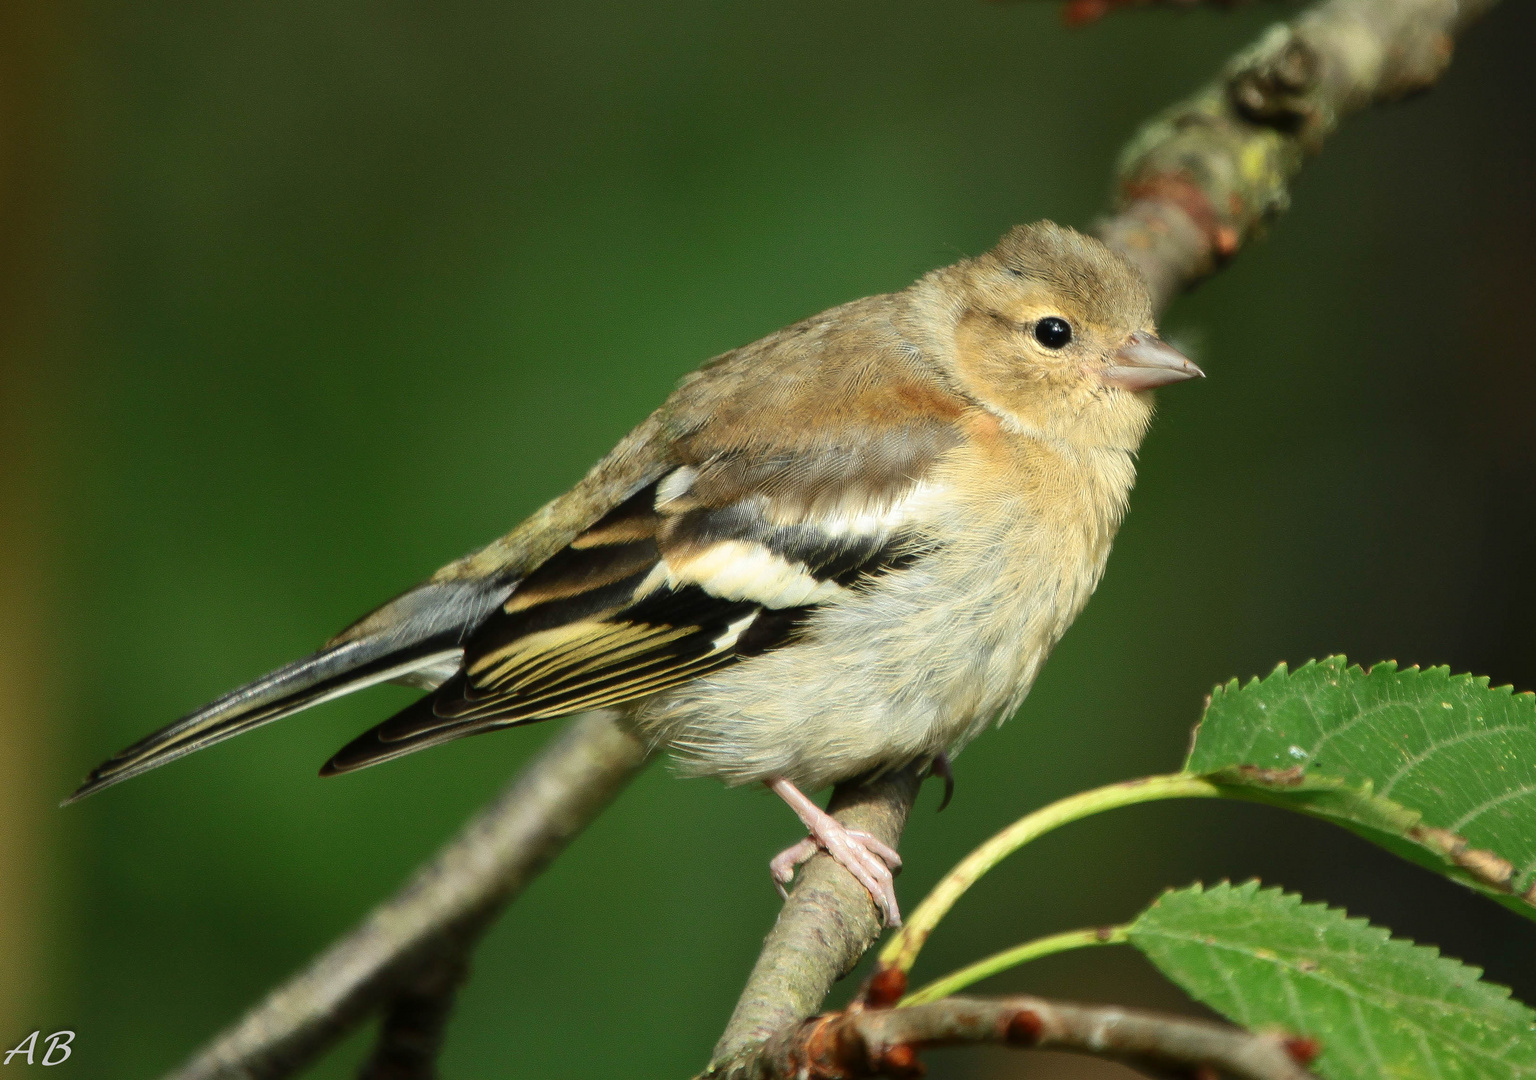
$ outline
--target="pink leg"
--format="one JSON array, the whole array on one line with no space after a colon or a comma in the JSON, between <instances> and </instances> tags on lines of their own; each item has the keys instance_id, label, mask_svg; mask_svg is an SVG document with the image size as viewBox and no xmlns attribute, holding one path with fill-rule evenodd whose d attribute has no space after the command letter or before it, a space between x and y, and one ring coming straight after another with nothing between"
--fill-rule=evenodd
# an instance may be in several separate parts
<instances>
[{"instance_id":1,"label":"pink leg","mask_svg":"<svg viewBox=\"0 0 1536 1080\"><path fill-rule=\"evenodd\" d=\"M901 860L896 851L868 833L848 829L825 812L788 780L776 778L765 782L766 786L786 802L802 821L810 834L806 839L787 849L770 862L770 871L782 895L787 884L792 880L795 867L811 858L819 850L825 850L866 888L881 911L885 924L891 927L900 926L900 914L894 887L893 873L901 868Z\"/></svg>"}]
</instances>

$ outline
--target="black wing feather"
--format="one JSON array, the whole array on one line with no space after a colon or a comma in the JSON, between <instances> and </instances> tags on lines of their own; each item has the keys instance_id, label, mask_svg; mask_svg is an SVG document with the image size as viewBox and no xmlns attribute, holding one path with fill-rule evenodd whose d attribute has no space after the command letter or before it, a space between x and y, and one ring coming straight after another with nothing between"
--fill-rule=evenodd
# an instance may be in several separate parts
<instances>
[{"instance_id":1,"label":"black wing feather","mask_svg":"<svg viewBox=\"0 0 1536 1080\"><path fill-rule=\"evenodd\" d=\"M467 642L462 672L439 689L350 743L325 766L325 774L348 771L458 737L639 699L797 640L816 607L816 603L776 603L770 586L762 596L721 596L711 591L709 580L686 580L689 562L731 543L781 561L768 564L845 588L908 564L918 555L905 532L829 530L813 519L787 524L772 522L767 497L758 494L715 508L673 497L657 507L658 489L666 479L635 494L526 577Z\"/></svg>"}]
</instances>

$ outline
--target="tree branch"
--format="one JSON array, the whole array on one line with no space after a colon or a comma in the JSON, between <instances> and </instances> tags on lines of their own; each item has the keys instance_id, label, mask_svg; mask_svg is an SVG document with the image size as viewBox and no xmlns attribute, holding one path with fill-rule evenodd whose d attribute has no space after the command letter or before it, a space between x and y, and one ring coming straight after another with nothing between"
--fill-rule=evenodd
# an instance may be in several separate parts
<instances>
[{"instance_id":1,"label":"tree branch","mask_svg":"<svg viewBox=\"0 0 1536 1080\"><path fill-rule=\"evenodd\" d=\"M908 1008L854 1009L805 1021L770 1038L743 1080L855 1080L864 1076L919 1077L924 1073L918 1052L930 1047L993 1043L1022 1048L1065 1050L1116 1060L1157 1075L1200 1076L1200 1070L1217 1070L1243 1080L1311 1080L1306 1066L1318 1052L1314 1042L1280 1034L1254 1034L1222 1024L1117 1007L1080 1005L1021 996L995 999L953 998Z\"/></svg>"},{"instance_id":2,"label":"tree branch","mask_svg":"<svg viewBox=\"0 0 1536 1080\"><path fill-rule=\"evenodd\" d=\"M1433 86L1450 62L1454 36L1493 7L1499 0L1326 0L1288 23L1277 25L1228 63L1217 78L1143 127L1127 146L1118 165L1116 213L1096 227L1101 238L1133 260L1148 278L1156 310L1228 261L1267 220L1289 206L1289 185L1309 155L1318 151L1343 118L1368 106L1397 100Z\"/></svg>"},{"instance_id":3,"label":"tree branch","mask_svg":"<svg viewBox=\"0 0 1536 1080\"><path fill-rule=\"evenodd\" d=\"M426 1025L440 1033L456 970L501 909L539 874L567 843L599 814L648 760L644 746L605 714L593 713L573 719L521 772L507 788L397 894L204 1049L168 1080L264 1080L292 1075L386 1002L399 1019L385 1025L376 1063L399 1047L402 1030L422 1023L421 1007L436 997L444 1014ZM431 989L434 969L448 974L448 986Z\"/></svg>"},{"instance_id":4,"label":"tree branch","mask_svg":"<svg viewBox=\"0 0 1536 1080\"><path fill-rule=\"evenodd\" d=\"M845 870L823 852L801 867L792 892L768 936L726 1029L715 1049L707 1076L724 1078L749 1075L751 1060L768 1036L813 1014L821 1005L834 983L848 973L880 935L881 917L869 893ZM838 786L827 808L844 825L870 833L893 847L897 845L922 778L916 768L907 768L868 785L848 784Z\"/></svg>"}]
</instances>

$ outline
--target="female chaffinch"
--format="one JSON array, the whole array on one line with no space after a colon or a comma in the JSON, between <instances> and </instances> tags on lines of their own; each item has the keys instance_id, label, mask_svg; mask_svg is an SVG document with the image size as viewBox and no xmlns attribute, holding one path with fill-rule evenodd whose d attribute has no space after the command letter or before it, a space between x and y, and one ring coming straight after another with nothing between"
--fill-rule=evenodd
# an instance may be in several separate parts
<instances>
[{"instance_id":1,"label":"female chaffinch","mask_svg":"<svg viewBox=\"0 0 1536 1080\"><path fill-rule=\"evenodd\" d=\"M1151 388L1203 374L1156 335L1147 290L1134 267L1096 240L1047 222L1012 229L990 253L931 272L903 291L841 305L709 361L575 486L504 538L456 562L343 631L319 651L228 694L117 754L91 773L72 800L306 707L382 681L408 682L431 692L339 750L321 774L343 773L460 737L587 710L609 709L651 744L669 748L686 772L767 785L795 809L810 835L770 863L781 886L818 847L828 850L868 888L890 926L900 923L892 876L900 857L873 837L845 829L803 794L833 783L915 762L939 762L1020 704L1044 660L1098 584L1134 478L1134 457L1152 415Z\"/></svg>"}]
</instances>

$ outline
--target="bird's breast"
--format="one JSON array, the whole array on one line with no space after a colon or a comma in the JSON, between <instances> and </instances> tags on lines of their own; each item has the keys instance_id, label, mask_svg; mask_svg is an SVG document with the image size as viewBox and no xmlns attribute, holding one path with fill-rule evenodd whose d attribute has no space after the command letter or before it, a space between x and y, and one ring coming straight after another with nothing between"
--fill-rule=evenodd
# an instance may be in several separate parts
<instances>
[{"instance_id":1,"label":"bird's breast","mask_svg":"<svg viewBox=\"0 0 1536 1080\"><path fill-rule=\"evenodd\" d=\"M816 609L797 642L695 681L648 704L643 711L645 727L681 754L687 770L745 783L778 775L812 789L873 769L958 748L995 719L1010 714L1022 700L1046 656L1087 600L1102 571L1130 482L1129 467L1028 455L1010 468L967 470L960 461L934 477L916 523L921 554L903 568L869 580Z\"/></svg>"}]
</instances>

